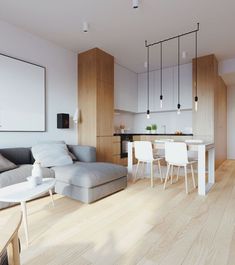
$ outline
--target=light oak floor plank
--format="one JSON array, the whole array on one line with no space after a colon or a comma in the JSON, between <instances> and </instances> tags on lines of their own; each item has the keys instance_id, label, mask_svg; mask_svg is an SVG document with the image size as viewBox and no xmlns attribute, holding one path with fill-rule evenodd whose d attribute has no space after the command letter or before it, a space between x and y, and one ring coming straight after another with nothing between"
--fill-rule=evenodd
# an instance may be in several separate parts
<instances>
[{"instance_id":1,"label":"light oak floor plank","mask_svg":"<svg viewBox=\"0 0 235 265\"><path fill-rule=\"evenodd\" d=\"M127 189L92 204L86 205L74 200L55 194L55 208L52 207L49 196L28 203L30 243L29 247L25 248L24 232L21 226L20 233L22 248L21 259L23 265L114 265L177 265L181 264L188 265L235 265L235 213L234 209L235 201L235 161L227 160L216 172L216 185L206 197L198 196L197 191L192 189L189 195L185 194L183 177L178 182L172 185L168 184L167 189L164 191L160 180L155 180L155 187L151 189L149 179L142 179L134 183L130 183ZM0 211L0 226L13 213L20 210L19 206ZM191 178L189 176L189 184L192 188Z\"/></svg>"}]
</instances>

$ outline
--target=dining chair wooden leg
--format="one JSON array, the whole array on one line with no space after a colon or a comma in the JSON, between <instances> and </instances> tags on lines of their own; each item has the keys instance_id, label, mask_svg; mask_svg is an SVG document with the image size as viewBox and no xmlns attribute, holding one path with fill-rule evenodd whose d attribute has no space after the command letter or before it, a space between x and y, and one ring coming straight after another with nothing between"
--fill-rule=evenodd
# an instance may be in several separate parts
<instances>
[{"instance_id":1,"label":"dining chair wooden leg","mask_svg":"<svg viewBox=\"0 0 235 265\"><path fill-rule=\"evenodd\" d=\"M179 179L179 177L180 165L179 167L178 165L177 172L177 183Z\"/></svg>"},{"instance_id":2,"label":"dining chair wooden leg","mask_svg":"<svg viewBox=\"0 0 235 265\"><path fill-rule=\"evenodd\" d=\"M136 170L134 178L134 182L136 182L137 178L138 171L140 163L140 161L138 160L136 168Z\"/></svg>"},{"instance_id":3,"label":"dining chair wooden leg","mask_svg":"<svg viewBox=\"0 0 235 265\"><path fill-rule=\"evenodd\" d=\"M164 191L166 187L166 185L168 178L170 167L169 163L167 166L167 170L165 178L164 187Z\"/></svg>"},{"instance_id":4,"label":"dining chair wooden leg","mask_svg":"<svg viewBox=\"0 0 235 265\"><path fill-rule=\"evenodd\" d=\"M193 183L193 187L196 188L195 178L194 175L194 171L192 163L191 166L191 171Z\"/></svg>"},{"instance_id":5,"label":"dining chair wooden leg","mask_svg":"<svg viewBox=\"0 0 235 265\"><path fill-rule=\"evenodd\" d=\"M184 166L185 176L185 186L186 194L188 194L188 185L187 172L187 166Z\"/></svg>"},{"instance_id":6,"label":"dining chair wooden leg","mask_svg":"<svg viewBox=\"0 0 235 265\"><path fill-rule=\"evenodd\" d=\"M161 181L162 184L163 181L161 168L160 160L158 160L158 165L159 173Z\"/></svg>"},{"instance_id":7,"label":"dining chair wooden leg","mask_svg":"<svg viewBox=\"0 0 235 265\"><path fill-rule=\"evenodd\" d=\"M151 182L151 186L153 189L154 184L153 179L153 162L150 162L150 168Z\"/></svg>"},{"instance_id":8,"label":"dining chair wooden leg","mask_svg":"<svg viewBox=\"0 0 235 265\"><path fill-rule=\"evenodd\" d=\"M173 184L173 175L174 167L175 166L171 165L171 182L169 183Z\"/></svg>"}]
</instances>

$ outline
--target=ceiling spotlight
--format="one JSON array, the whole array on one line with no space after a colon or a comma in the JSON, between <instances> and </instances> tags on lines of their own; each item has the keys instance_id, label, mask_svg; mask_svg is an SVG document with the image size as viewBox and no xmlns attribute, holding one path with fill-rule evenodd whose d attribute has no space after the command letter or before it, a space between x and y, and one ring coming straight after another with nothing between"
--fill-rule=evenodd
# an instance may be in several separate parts
<instances>
[{"instance_id":1,"label":"ceiling spotlight","mask_svg":"<svg viewBox=\"0 0 235 265\"><path fill-rule=\"evenodd\" d=\"M89 26L87 22L83 22L83 32L85 33L89 32L88 31Z\"/></svg>"},{"instance_id":2,"label":"ceiling spotlight","mask_svg":"<svg viewBox=\"0 0 235 265\"><path fill-rule=\"evenodd\" d=\"M185 59L187 58L187 53L188 52L184 51L182 53L182 58Z\"/></svg>"},{"instance_id":3,"label":"ceiling spotlight","mask_svg":"<svg viewBox=\"0 0 235 265\"><path fill-rule=\"evenodd\" d=\"M132 0L132 6L135 10L136 9L139 7L139 0Z\"/></svg>"}]
</instances>

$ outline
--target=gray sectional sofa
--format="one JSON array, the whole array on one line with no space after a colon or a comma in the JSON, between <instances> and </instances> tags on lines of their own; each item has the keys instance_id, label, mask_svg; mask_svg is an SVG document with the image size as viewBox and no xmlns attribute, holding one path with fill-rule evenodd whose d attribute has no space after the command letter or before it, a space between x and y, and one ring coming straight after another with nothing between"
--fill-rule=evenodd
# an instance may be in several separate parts
<instances>
[{"instance_id":1,"label":"gray sectional sofa","mask_svg":"<svg viewBox=\"0 0 235 265\"><path fill-rule=\"evenodd\" d=\"M77 158L72 165L48 168L43 168L43 177L55 177L56 181L55 192L81 201L86 203L90 203L116 192L126 188L127 184L127 168L118 165L107 163L102 163L96 162L96 151L94 147L75 145L69 145L68 148L71 153ZM18 165L18 168L3 172L0 175L0 188L25 181L27 177L31 175L32 165L34 161L31 151L31 148L7 148L5 149L0 149L0 153L9 160ZM0 202L0 209L10 206L12 204Z\"/></svg>"}]
</instances>

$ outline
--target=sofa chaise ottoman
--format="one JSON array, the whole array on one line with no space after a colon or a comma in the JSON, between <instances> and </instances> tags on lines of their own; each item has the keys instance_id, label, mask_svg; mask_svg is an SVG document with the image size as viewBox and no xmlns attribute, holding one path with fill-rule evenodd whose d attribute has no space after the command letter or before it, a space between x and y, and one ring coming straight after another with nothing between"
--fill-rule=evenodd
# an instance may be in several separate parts
<instances>
[{"instance_id":1,"label":"sofa chaise ottoman","mask_svg":"<svg viewBox=\"0 0 235 265\"><path fill-rule=\"evenodd\" d=\"M56 180L56 184L55 189L56 193L62 194L67 196L81 201L86 203L90 203L95 201L108 195L123 189L127 187L127 170L125 167L109 163L104 163L94 162L92 163L76 162L72 165L52 168L55 172Z\"/></svg>"},{"instance_id":2,"label":"sofa chaise ottoman","mask_svg":"<svg viewBox=\"0 0 235 265\"><path fill-rule=\"evenodd\" d=\"M71 165L59 167L52 167L55 173L56 183L55 189L56 193L64 195L77 200L81 201L85 203L91 203L102 198L121 190L125 189L127 186L127 168L116 164L96 162L96 148L94 147L78 145L72 145L68 147L70 152L76 156L78 161L76 161Z\"/></svg>"}]
</instances>

